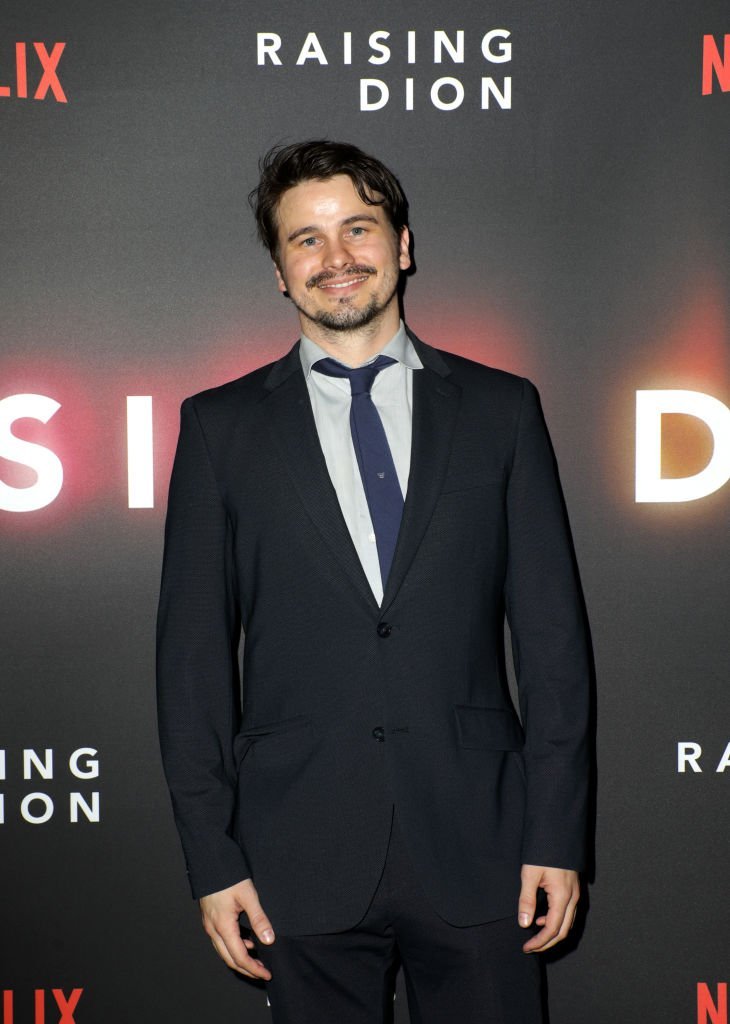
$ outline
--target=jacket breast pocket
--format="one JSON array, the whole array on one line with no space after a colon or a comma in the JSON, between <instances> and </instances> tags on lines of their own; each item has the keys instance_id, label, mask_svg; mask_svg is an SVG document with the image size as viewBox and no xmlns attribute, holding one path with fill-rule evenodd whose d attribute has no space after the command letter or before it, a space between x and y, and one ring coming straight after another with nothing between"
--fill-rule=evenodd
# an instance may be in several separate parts
<instances>
[{"instance_id":1,"label":"jacket breast pocket","mask_svg":"<svg viewBox=\"0 0 730 1024\"><path fill-rule=\"evenodd\" d=\"M524 734L514 712L506 708L497 708L463 705L455 705L454 710L458 744L465 749L485 749L501 751L521 751L524 744Z\"/></svg>"},{"instance_id":2,"label":"jacket breast pocket","mask_svg":"<svg viewBox=\"0 0 730 1024\"><path fill-rule=\"evenodd\" d=\"M487 475L479 473L469 473L460 471L448 473L441 489L441 495L462 493L471 491L500 489L503 482L502 476L497 474Z\"/></svg>"}]
</instances>

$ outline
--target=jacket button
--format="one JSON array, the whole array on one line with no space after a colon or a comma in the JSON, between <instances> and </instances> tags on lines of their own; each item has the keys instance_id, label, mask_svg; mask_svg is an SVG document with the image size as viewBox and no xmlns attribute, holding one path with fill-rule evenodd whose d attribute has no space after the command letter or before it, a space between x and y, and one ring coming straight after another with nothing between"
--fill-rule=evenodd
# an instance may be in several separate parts
<instances>
[{"instance_id":1,"label":"jacket button","mask_svg":"<svg viewBox=\"0 0 730 1024\"><path fill-rule=\"evenodd\" d=\"M380 622L377 626L377 632L378 636L382 638L386 638L390 636L392 632L392 627L390 623L384 622Z\"/></svg>"},{"instance_id":2,"label":"jacket button","mask_svg":"<svg viewBox=\"0 0 730 1024\"><path fill-rule=\"evenodd\" d=\"M377 726L372 731L372 735L378 742L383 742L385 737L385 729L381 726Z\"/></svg>"}]
</instances>

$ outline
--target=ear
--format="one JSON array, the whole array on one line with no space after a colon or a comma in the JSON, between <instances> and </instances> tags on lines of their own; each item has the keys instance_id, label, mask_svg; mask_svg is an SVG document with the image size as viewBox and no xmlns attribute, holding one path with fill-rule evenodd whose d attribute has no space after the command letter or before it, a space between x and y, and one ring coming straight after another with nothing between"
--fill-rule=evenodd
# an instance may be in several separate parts
<instances>
[{"instance_id":1,"label":"ear","mask_svg":"<svg viewBox=\"0 0 730 1024\"><path fill-rule=\"evenodd\" d=\"M287 294L287 287L278 265L275 260L273 263L278 289L282 294Z\"/></svg>"},{"instance_id":2,"label":"ear","mask_svg":"<svg viewBox=\"0 0 730 1024\"><path fill-rule=\"evenodd\" d=\"M400 234L399 243L399 266L401 270L406 270L411 266L410 249L410 233L407 227L403 227Z\"/></svg>"}]
</instances>

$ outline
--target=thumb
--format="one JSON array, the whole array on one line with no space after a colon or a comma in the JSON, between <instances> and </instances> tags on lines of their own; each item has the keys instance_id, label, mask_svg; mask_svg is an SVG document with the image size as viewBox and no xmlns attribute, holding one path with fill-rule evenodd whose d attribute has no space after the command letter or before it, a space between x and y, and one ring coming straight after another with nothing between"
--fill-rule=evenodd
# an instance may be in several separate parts
<instances>
[{"instance_id":1,"label":"thumb","mask_svg":"<svg viewBox=\"0 0 730 1024\"><path fill-rule=\"evenodd\" d=\"M268 945L274 943L275 935L271 923L262 908L256 895L252 895L248 902L246 912L249 922L251 928L261 942Z\"/></svg>"},{"instance_id":2,"label":"thumb","mask_svg":"<svg viewBox=\"0 0 730 1024\"><path fill-rule=\"evenodd\" d=\"M523 878L518 904L518 922L521 928L525 928L529 927L533 921L536 909L537 883L529 879Z\"/></svg>"}]
</instances>

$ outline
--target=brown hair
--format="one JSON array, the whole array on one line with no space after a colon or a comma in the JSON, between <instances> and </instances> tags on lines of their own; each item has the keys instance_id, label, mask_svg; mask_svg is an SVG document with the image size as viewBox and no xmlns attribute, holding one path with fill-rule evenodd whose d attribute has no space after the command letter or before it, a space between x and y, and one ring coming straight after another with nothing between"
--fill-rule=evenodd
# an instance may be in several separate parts
<instances>
[{"instance_id":1,"label":"brown hair","mask_svg":"<svg viewBox=\"0 0 730 1024\"><path fill-rule=\"evenodd\" d=\"M346 175L351 179L359 197L367 204L382 206L397 236L408 223L408 203L402 188L393 173L378 160L366 154L354 145L323 140L312 140L285 146L277 146L268 151L260 162L260 182L251 192L248 198L256 219L258 236L278 263L278 234L277 211L282 194L306 180L327 180L337 175Z\"/></svg>"}]
</instances>

